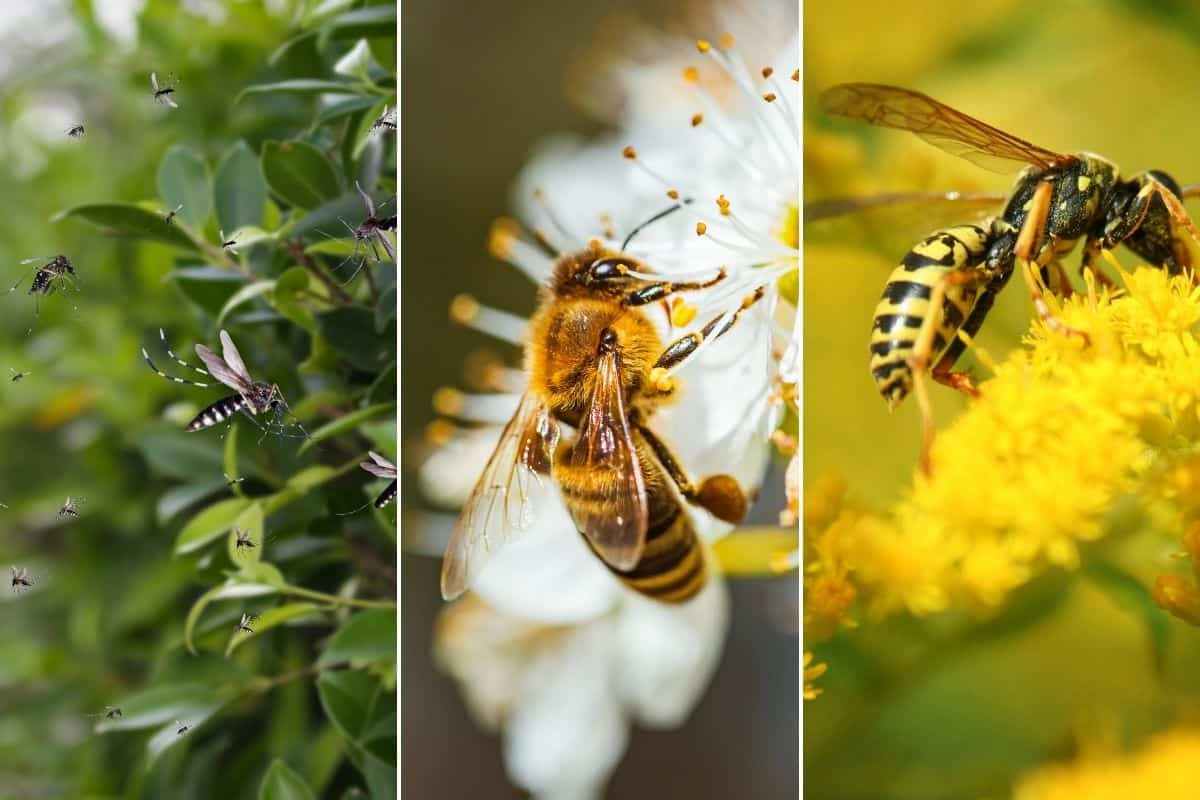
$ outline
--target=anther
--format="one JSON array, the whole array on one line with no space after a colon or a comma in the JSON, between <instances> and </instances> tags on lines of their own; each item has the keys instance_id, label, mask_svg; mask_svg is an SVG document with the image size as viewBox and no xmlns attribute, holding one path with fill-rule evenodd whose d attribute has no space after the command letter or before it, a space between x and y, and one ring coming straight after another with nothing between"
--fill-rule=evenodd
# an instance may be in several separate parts
<instances>
[{"instance_id":1,"label":"anther","mask_svg":"<svg viewBox=\"0 0 1200 800\"><path fill-rule=\"evenodd\" d=\"M508 260L512 251L512 245L519 235L520 227L516 221L507 217L500 217L493 222L488 237L488 251L493 257L503 260Z\"/></svg>"},{"instance_id":2,"label":"anther","mask_svg":"<svg viewBox=\"0 0 1200 800\"><path fill-rule=\"evenodd\" d=\"M777 99L777 95L773 93L768 92L763 95L764 100L769 103L773 102Z\"/></svg>"},{"instance_id":3,"label":"anther","mask_svg":"<svg viewBox=\"0 0 1200 800\"><path fill-rule=\"evenodd\" d=\"M692 127L696 127L700 125L703 121L703 114L698 113L691 116L691 123Z\"/></svg>"},{"instance_id":4,"label":"anther","mask_svg":"<svg viewBox=\"0 0 1200 800\"><path fill-rule=\"evenodd\" d=\"M696 43L697 50L701 53L707 53L711 48L711 44L707 40L699 39Z\"/></svg>"},{"instance_id":5,"label":"anther","mask_svg":"<svg viewBox=\"0 0 1200 800\"><path fill-rule=\"evenodd\" d=\"M675 297L672 303L670 317L673 326L682 328L688 325L697 316L697 308L683 300L681 297Z\"/></svg>"},{"instance_id":6,"label":"anther","mask_svg":"<svg viewBox=\"0 0 1200 800\"><path fill-rule=\"evenodd\" d=\"M718 207L719 211L722 216L728 216L730 213L730 203L726 197L722 194L716 198L716 203Z\"/></svg>"},{"instance_id":7,"label":"anther","mask_svg":"<svg viewBox=\"0 0 1200 800\"><path fill-rule=\"evenodd\" d=\"M726 50L732 49L735 45L735 37L730 33L726 32L719 37L718 42L721 49Z\"/></svg>"},{"instance_id":8,"label":"anther","mask_svg":"<svg viewBox=\"0 0 1200 800\"><path fill-rule=\"evenodd\" d=\"M761 70L762 77L765 79L769 79L774 71L772 67L768 66Z\"/></svg>"},{"instance_id":9,"label":"anther","mask_svg":"<svg viewBox=\"0 0 1200 800\"><path fill-rule=\"evenodd\" d=\"M678 200L680 196L679 192L673 189L669 189L666 193L668 197L673 200Z\"/></svg>"},{"instance_id":10,"label":"anther","mask_svg":"<svg viewBox=\"0 0 1200 800\"><path fill-rule=\"evenodd\" d=\"M636 151L634 147L630 145L623 148L622 153L623 157L630 160L636 160L637 156Z\"/></svg>"},{"instance_id":11,"label":"anther","mask_svg":"<svg viewBox=\"0 0 1200 800\"><path fill-rule=\"evenodd\" d=\"M698 222L696 226L696 232L698 236L702 236L706 234L707 228L706 224L703 222Z\"/></svg>"},{"instance_id":12,"label":"anther","mask_svg":"<svg viewBox=\"0 0 1200 800\"><path fill-rule=\"evenodd\" d=\"M697 83L699 80L698 68L691 66L684 69L683 74L684 80L689 83Z\"/></svg>"},{"instance_id":13,"label":"anther","mask_svg":"<svg viewBox=\"0 0 1200 800\"><path fill-rule=\"evenodd\" d=\"M452 387L441 387L434 392L432 402L434 410L439 414L445 416L456 416L463 408L463 394Z\"/></svg>"},{"instance_id":14,"label":"anther","mask_svg":"<svg viewBox=\"0 0 1200 800\"><path fill-rule=\"evenodd\" d=\"M478 315L480 308L478 301L468 294L459 294L453 298L450 307L450 315L452 320L460 324L467 324Z\"/></svg>"},{"instance_id":15,"label":"anther","mask_svg":"<svg viewBox=\"0 0 1200 800\"><path fill-rule=\"evenodd\" d=\"M454 436L457 428L451 423L442 419L438 419L429 423L426 427L424 433L424 437L425 441L434 446L442 446L449 442Z\"/></svg>"}]
</instances>

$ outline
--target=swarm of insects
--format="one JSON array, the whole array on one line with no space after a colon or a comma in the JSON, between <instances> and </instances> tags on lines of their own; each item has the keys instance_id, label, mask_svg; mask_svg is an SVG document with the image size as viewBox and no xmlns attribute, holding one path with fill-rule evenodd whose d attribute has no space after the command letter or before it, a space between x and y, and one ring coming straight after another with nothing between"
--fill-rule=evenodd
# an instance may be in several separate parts
<instances>
[{"instance_id":1,"label":"swarm of insects","mask_svg":"<svg viewBox=\"0 0 1200 800\"><path fill-rule=\"evenodd\" d=\"M1183 234L1200 243L1200 234L1181 203L1184 197L1200 194L1194 186L1185 191L1170 175L1153 169L1122 178L1115 163L1092 153L1059 154L1023 140L914 91L885 85L856 83L836 86L825 92L821 102L828 113L913 132L940 148L985 167L1010 171L1014 165L1025 165L999 214L976 224L959 225L932 233L905 255L888 280L875 314L870 344L872 377L889 405L895 408L915 387L921 410L924 435L921 467L928 472L933 434L932 414L922 378L926 371L938 382L973 396L978 393L969 375L952 369L967 345L963 338L974 336L1015 269L1019 267L1038 315L1053 329L1087 338L1063 324L1049 312L1044 292L1070 293L1070 283L1060 262L1081 239L1085 241L1080 271L1091 270L1102 283L1113 285L1097 263L1097 256L1122 244L1147 261L1176 275L1193 265ZM1003 196L913 194L836 201L808 210L808 221L870 207L930 200L1006 200Z\"/></svg>"},{"instance_id":2,"label":"swarm of insects","mask_svg":"<svg viewBox=\"0 0 1200 800\"><path fill-rule=\"evenodd\" d=\"M25 568L20 568L15 566L11 566L11 587L14 592L18 592L33 585L33 581L28 572Z\"/></svg>"},{"instance_id":3,"label":"swarm of insects","mask_svg":"<svg viewBox=\"0 0 1200 800\"><path fill-rule=\"evenodd\" d=\"M584 251L560 256L532 321L525 356L529 386L464 507L447 548L440 582L446 599L462 594L500 544L531 524L540 502L552 502L545 493L534 496L547 476L554 478L575 524L594 553L623 583L651 598L668 603L684 602L697 594L708 578L705 557L682 499L732 523L742 519L748 498L734 477L718 473L695 484L651 425L654 408L676 390L668 375L708 342L730 331L744 311L764 296L762 287L745 297L737 309L664 346L646 308L678 293L705 289L723 281L726 273L719 271L708 280L675 282L654 274L650 267L625 253L633 232L617 252L609 251L595 243ZM572 426L578 433L571 446L558 447L561 424ZM678 203L652 220L681 207Z\"/></svg>"},{"instance_id":4,"label":"swarm of insects","mask_svg":"<svg viewBox=\"0 0 1200 800\"><path fill-rule=\"evenodd\" d=\"M236 629L239 632L254 633L251 623L258 617L255 615L248 615L243 613Z\"/></svg>"},{"instance_id":5,"label":"swarm of insects","mask_svg":"<svg viewBox=\"0 0 1200 800\"><path fill-rule=\"evenodd\" d=\"M79 505L86 502L85 498L73 498L68 496L57 514L59 518L68 517L79 518Z\"/></svg>"},{"instance_id":6,"label":"swarm of insects","mask_svg":"<svg viewBox=\"0 0 1200 800\"><path fill-rule=\"evenodd\" d=\"M215 378L223 384L236 390L236 394L221 399L201 411L184 429L189 432L205 429L226 421L232 424L232 418L240 412L256 426L262 428L254 417L269 411L275 413L275 421L263 429L264 433L271 432L284 436L288 435L281 421L289 409L278 385L254 381L231 338L225 330L220 331L219 337L222 344L222 356L218 356L209 348L201 344L195 345L195 352L207 367L207 371L186 362L173 353L167 343L164 330L159 329L160 338L168 355L179 364L200 374ZM165 374L155 365L143 346L142 354L147 364L156 374L171 381L207 389L211 385ZM307 436L302 427L297 423L303 437Z\"/></svg>"},{"instance_id":7,"label":"swarm of insects","mask_svg":"<svg viewBox=\"0 0 1200 800\"><path fill-rule=\"evenodd\" d=\"M169 76L161 86L158 80L156 72L152 72L150 78L154 100L158 103L167 105L173 108L179 108L174 99L176 81L173 76Z\"/></svg>"},{"instance_id":8,"label":"swarm of insects","mask_svg":"<svg viewBox=\"0 0 1200 800\"><path fill-rule=\"evenodd\" d=\"M85 126L81 123L73 126L66 131L66 135L71 138L78 139L85 137Z\"/></svg>"},{"instance_id":9,"label":"swarm of insects","mask_svg":"<svg viewBox=\"0 0 1200 800\"><path fill-rule=\"evenodd\" d=\"M395 109L390 109L385 105L382 113L372 124L370 128L370 133L374 133L381 130L389 130L393 132L397 130L397 122Z\"/></svg>"}]
</instances>

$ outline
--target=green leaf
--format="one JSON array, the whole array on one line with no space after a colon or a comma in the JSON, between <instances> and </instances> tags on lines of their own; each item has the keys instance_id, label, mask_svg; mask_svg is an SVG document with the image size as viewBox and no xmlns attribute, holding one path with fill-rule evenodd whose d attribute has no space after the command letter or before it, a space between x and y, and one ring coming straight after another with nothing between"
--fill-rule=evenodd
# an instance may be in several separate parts
<instances>
[{"instance_id":1,"label":"green leaf","mask_svg":"<svg viewBox=\"0 0 1200 800\"><path fill-rule=\"evenodd\" d=\"M112 719L103 718L94 728L99 734L111 731L139 730L157 726L202 713L214 705L214 688L202 684L188 683L160 685L119 699L113 704L122 711L122 716Z\"/></svg>"},{"instance_id":2,"label":"green leaf","mask_svg":"<svg viewBox=\"0 0 1200 800\"><path fill-rule=\"evenodd\" d=\"M356 613L336 632L319 659L319 663L386 661L394 660L396 647L396 611L388 609L371 609Z\"/></svg>"},{"instance_id":3,"label":"green leaf","mask_svg":"<svg viewBox=\"0 0 1200 800\"><path fill-rule=\"evenodd\" d=\"M166 152L161 160L157 176L158 193L168 211L182 204L178 217L196 229L202 229L211 212L212 204L211 179L207 165L203 159L193 151L180 145L172 145Z\"/></svg>"},{"instance_id":4,"label":"green leaf","mask_svg":"<svg viewBox=\"0 0 1200 800\"><path fill-rule=\"evenodd\" d=\"M274 298L276 302L295 302L297 294L308 289L310 285L310 273L304 267L297 266L287 269L275 282Z\"/></svg>"},{"instance_id":5,"label":"green leaf","mask_svg":"<svg viewBox=\"0 0 1200 800\"><path fill-rule=\"evenodd\" d=\"M237 442L239 426L232 426L226 434L222 459L223 479L234 480L241 477L239 472ZM241 483L236 483L230 488L236 495L241 496Z\"/></svg>"},{"instance_id":6,"label":"green leaf","mask_svg":"<svg viewBox=\"0 0 1200 800\"><path fill-rule=\"evenodd\" d=\"M352 742L356 741L366 725L371 704L379 688L377 681L367 673L355 670L324 671L317 680L318 696L326 716L346 739Z\"/></svg>"},{"instance_id":7,"label":"green leaf","mask_svg":"<svg viewBox=\"0 0 1200 800\"><path fill-rule=\"evenodd\" d=\"M189 726L188 732L180 735L174 721L164 726L150 738L146 745L147 751L147 759L146 766L148 770L165 751L191 736L195 736L195 730L220 710L223 703L214 699L209 706L177 719L181 722Z\"/></svg>"},{"instance_id":8,"label":"green leaf","mask_svg":"<svg viewBox=\"0 0 1200 800\"><path fill-rule=\"evenodd\" d=\"M381 37L395 36L397 18L396 3L362 8L339 15L325 26L329 35L335 38Z\"/></svg>"},{"instance_id":9,"label":"green leaf","mask_svg":"<svg viewBox=\"0 0 1200 800\"><path fill-rule=\"evenodd\" d=\"M378 103L360 119L357 128L353 133L354 139L351 155L353 159L358 159L371 137L377 133L382 134L382 131L375 132L371 130L376 120L380 118L391 101L384 100Z\"/></svg>"},{"instance_id":10,"label":"green leaf","mask_svg":"<svg viewBox=\"0 0 1200 800\"><path fill-rule=\"evenodd\" d=\"M226 533L251 502L245 498L230 498L216 503L206 508L190 519L176 538L174 553L178 555L194 552Z\"/></svg>"},{"instance_id":11,"label":"green leaf","mask_svg":"<svg viewBox=\"0 0 1200 800\"><path fill-rule=\"evenodd\" d=\"M170 276L188 300L214 317L228 300L245 282L244 278L229 270L210 266L203 267L186 267L174 270Z\"/></svg>"},{"instance_id":12,"label":"green leaf","mask_svg":"<svg viewBox=\"0 0 1200 800\"><path fill-rule=\"evenodd\" d=\"M239 599L264 596L277 593L279 584L263 582L244 581L236 578L230 578L225 582L204 592L192 605L185 620L184 635L184 644L190 653L196 654L193 638L195 628L203 612L209 604L217 600ZM253 566L246 572L256 572L273 565L259 563ZM271 576L265 576L269 581Z\"/></svg>"},{"instance_id":13,"label":"green leaf","mask_svg":"<svg viewBox=\"0 0 1200 800\"><path fill-rule=\"evenodd\" d=\"M259 787L258 800L315 800L315 795L303 777L289 767L281 759L275 759L268 769Z\"/></svg>"},{"instance_id":14,"label":"green leaf","mask_svg":"<svg viewBox=\"0 0 1200 800\"><path fill-rule=\"evenodd\" d=\"M390 74L395 74L397 61L396 50L396 37L392 36L374 37L370 38L369 45L376 61Z\"/></svg>"},{"instance_id":15,"label":"green leaf","mask_svg":"<svg viewBox=\"0 0 1200 800\"><path fill-rule=\"evenodd\" d=\"M243 304L274 289L277 282L271 280L263 280L245 285L231 296L221 309L217 317L215 325L220 328L228 314L238 306Z\"/></svg>"},{"instance_id":16,"label":"green leaf","mask_svg":"<svg viewBox=\"0 0 1200 800\"><path fill-rule=\"evenodd\" d=\"M377 103L377 97L372 96L356 96L336 101L328 105L320 111L312 124L313 130L329 123L368 109Z\"/></svg>"},{"instance_id":17,"label":"green leaf","mask_svg":"<svg viewBox=\"0 0 1200 800\"><path fill-rule=\"evenodd\" d=\"M304 142L296 141L281 142L269 141L264 144L261 162L263 174L271 190L293 206L305 209L311 209L337 197L341 191L338 177L331 162L318 148Z\"/></svg>"},{"instance_id":18,"label":"green leaf","mask_svg":"<svg viewBox=\"0 0 1200 800\"><path fill-rule=\"evenodd\" d=\"M370 406L340 417L313 431L308 440L305 441L298 452L302 453L319 442L357 428L360 424L383 414L393 412L395 407L390 404L385 403Z\"/></svg>"},{"instance_id":19,"label":"green leaf","mask_svg":"<svg viewBox=\"0 0 1200 800\"><path fill-rule=\"evenodd\" d=\"M138 447L156 474L184 480L194 479L198 476L212 476L221 472L221 453L211 439L179 430L161 428L142 434L137 441Z\"/></svg>"},{"instance_id":20,"label":"green leaf","mask_svg":"<svg viewBox=\"0 0 1200 800\"><path fill-rule=\"evenodd\" d=\"M267 187L261 171L259 161L246 143L240 141L226 153L217 169L214 188L217 216L220 228L227 231L236 230L245 226L262 226L264 219L264 210L267 198Z\"/></svg>"},{"instance_id":21,"label":"green leaf","mask_svg":"<svg viewBox=\"0 0 1200 800\"><path fill-rule=\"evenodd\" d=\"M255 619L252 626L254 632L236 631L230 639L225 650L225 656L229 657L236 648L245 642L275 627L296 619L310 616L321 613L321 607L313 603L307 602L297 602L282 605L266 610Z\"/></svg>"},{"instance_id":22,"label":"green leaf","mask_svg":"<svg viewBox=\"0 0 1200 800\"><path fill-rule=\"evenodd\" d=\"M381 370L393 354L395 338L392 332L376 333L373 310L357 307L346 307L318 314L317 320L322 336L341 357L356 367L366 370Z\"/></svg>"},{"instance_id":23,"label":"green leaf","mask_svg":"<svg viewBox=\"0 0 1200 800\"><path fill-rule=\"evenodd\" d=\"M1161 677L1165 667L1171 627L1170 617L1155 602L1149 588L1134 576L1111 562L1091 561L1084 567L1084 574L1119 606L1139 618L1146 630L1150 652L1151 661L1156 673Z\"/></svg>"},{"instance_id":24,"label":"green leaf","mask_svg":"<svg viewBox=\"0 0 1200 800\"><path fill-rule=\"evenodd\" d=\"M227 537L227 552L232 563L245 566L255 564L261 560L261 551L265 541L264 528L264 516L262 504L255 502L243 511L233 523ZM236 546L237 535L235 529L239 529L245 532L254 544L254 548L247 548L239 551Z\"/></svg>"},{"instance_id":25,"label":"green leaf","mask_svg":"<svg viewBox=\"0 0 1200 800\"><path fill-rule=\"evenodd\" d=\"M357 92L355 85L347 82L313 79L291 79L272 83L251 85L240 92L235 100L236 103L249 96L261 94L289 94L312 95L331 93L353 94Z\"/></svg>"},{"instance_id":26,"label":"green leaf","mask_svg":"<svg viewBox=\"0 0 1200 800\"><path fill-rule=\"evenodd\" d=\"M163 216L139 206L114 203L102 203L76 206L59 212L51 218L55 222L68 218L78 218L119 235L161 242L178 248L195 251L198 247L177 225L166 223Z\"/></svg>"}]
</instances>

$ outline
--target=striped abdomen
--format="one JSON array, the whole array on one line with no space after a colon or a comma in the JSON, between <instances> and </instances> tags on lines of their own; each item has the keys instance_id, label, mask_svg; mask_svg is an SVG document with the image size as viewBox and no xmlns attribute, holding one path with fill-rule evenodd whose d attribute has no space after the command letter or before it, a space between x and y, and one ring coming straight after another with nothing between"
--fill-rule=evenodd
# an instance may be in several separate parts
<instances>
[{"instance_id":1,"label":"striped abdomen","mask_svg":"<svg viewBox=\"0 0 1200 800\"><path fill-rule=\"evenodd\" d=\"M374 502L374 506L381 509L388 505L395 498L397 490L397 481L393 480L376 499Z\"/></svg>"},{"instance_id":2,"label":"striped abdomen","mask_svg":"<svg viewBox=\"0 0 1200 800\"><path fill-rule=\"evenodd\" d=\"M616 577L632 589L652 599L667 603L681 603L694 597L706 584L707 568L702 547L688 515L666 484L667 479L656 464L645 455L639 454L647 491L648 521L645 545L641 558L631 570L621 571L602 561ZM571 470L557 470L556 477L567 505L602 502L594 496L593 482L587 480L577 481Z\"/></svg>"},{"instance_id":3,"label":"striped abdomen","mask_svg":"<svg viewBox=\"0 0 1200 800\"><path fill-rule=\"evenodd\" d=\"M880 392L893 408L910 392L913 379L908 363L920 329L930 310L930 298L935 286L951 271L982 262L991 237L988 227L964 225L945 229L932 234L912 249L890 276L875 311L870 347L870 369ZM937 357L953 340L975 303L979 287L949 285L946 291L942 312L934 333L929 363L936 363Z\"/></svg>"},{"instance_id":4,"label":"striped abdomen","mask_svg":"<svg viewBox=\"0 0 1200 800\"><path fill-rule=\"evenodd\" d=\"M227 420L246 407L246 400L240 395L233 395L217 401L200 412L186 427L187 432L197 431L211 427Z\"/></svg>"}]
</instances>

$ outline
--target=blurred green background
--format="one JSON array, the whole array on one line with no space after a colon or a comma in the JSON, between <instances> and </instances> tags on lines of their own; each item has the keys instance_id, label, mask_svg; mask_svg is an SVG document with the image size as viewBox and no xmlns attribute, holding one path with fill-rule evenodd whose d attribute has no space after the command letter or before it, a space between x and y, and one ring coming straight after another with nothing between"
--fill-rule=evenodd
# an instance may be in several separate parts
<instances>
[{"instance_id":1,"label":"blurred green background","mask_svg":"<svg viewBox=\"0 0 1200 800\"><path fill-rule=\"evenodd\" d=\"M241 248L245 263L258 280L272 281L296 262L271 236L300 235L293 225L313 207L271 183L269 199L257 158L266 140L304 138L326 164L313 204L337 194L343 214L363 213L351 184L356 176L383 196L394 193L394 147L378 142L350 156L338 149L375 103L395 99L394 14L363 2L314 3L306 1L20 0L0 5L0 271L5 289L23 275L22 259L65 252L77 267L80 291L43 298L36 328L27 272L14 292L0 296L0 536L0 563L28 568L37 583L28 593L0 592L4 653L0 660L0 797L251 798L264 786L307 784L321 797L385 796L394 767L394 611L349 614L354 595L392 600L396 535L390 513L335 517L369 501L382 487L354 465L369 447L396 457L392 424L395 324L372 308L361 278L349 291L338 325L325 326L331 302L315 279L287 305L271 282L224 319L255 377L278 383L311 432L371 401L383 409L301 453L297 439L265 438L243 422L225 439L217 429L184 435L183 424L222 390L184 387L154 376L140 359L143 344L173 373L157 337L160 325L190 361L194 342L216 343L216 313L238 287L218 255L146 241L150 228L111 235L77 217L56 220L56 213L85 203L143 203L154 212L166 206L159 193L174 180L203 189L218 174L215 213L201 212L209 198L201 193L179 216L212 243L220 221L241 216L268 230L266 243ZM188 655L183 644L185 616L198 596L240 569L239 581L277 577L328 595L296 625L266 632L228 658L221 654L241 611L267 612L275 594L210 606L194 630L199 655ZM268 93L235 103L243 87L288 78L338 78L331 69L361 36L373 36L372 90L359 100L357 116L314 124L319 102L314 93ZM231 470L247 478L235 491L250 498L275 497L256 565L225 554L230 492L221 473ZM201 506L215 499L218 515L202 545L180 554L176 536ZM380 627L346 670L347 639L333 632L348 619ZM152 102L150 71L178 75L177 111ZM169 151L189 163L198 171L164 179L159 169ZM92 730L107 704L124 706L124 719L100 735ZM195 728L158 757L147 739L171 742L176 717ZM345 733L346 713L380 728L373 738ZM334 709L314 678L325 669L344 706ZM372 25L338 28L341 12L374 13ZM67 495L84 499L77 521L55 516ZM370 265L385 293L395 267ZM87 125L84 139L69 140L64 132L78 121ZM350 707L369 694L381 711ZM325 239L310 229L298 249ZM9 369L30 373L18 383L8 380ZM292 287L309 284L301 269ZM323 464L348 468L334 475Z\"/></svg>"},{"instance_id":2,"label":"blurred green background","mask_svg":"<svg viewBox=\"0 0 1200 800\"><path fill-rule=\"evenodd\" d=\"M451 323L447 310L454 295L467 291L487 304L527 316L537 298L528 280L512 267L492 259L486 251L487 230L497 216L513 212L511 185L539 141L553 132L596 133L603 128L568 100L566 68L593 40L601 23L611 15L632 14L652 24L681 19L687 4L671 0L623 0L585 4L518 0L501 4L409 0L402 5L402 263L402 437L408 467L419 463L422 432L435 417L430 398L439 386L463 386L463 362L468 353L486 347L519 365L519 352ZM796 796L798 672L794 576L774 580L731 582L732 606L731 633L711 686L686 723L676 731L633 731L628 750L608 787L609 797L791 798ZM514 792L504 774L499 740L480 731L471 719L451 679L436 671L430 656L433 620L442 605L438 585L442 541L406 541L402 557L402 789L416 797L508 797ZM401 488L405 520L434 509L420 493L418 483L408 472ZM773 515L781 506L782 471L765 479L763 505ZM407 523L405 530L414 534L422 527Z\"/></svg>"},{"instance_id":3,"label":"blurred green background","mask_svg":"<svg viewBox=\"0 0 1200 800\"><path fill-rule=\"evenodd\" d=\"M1007 796L1012 776L1050 758L1068 756L1082 743L1107 736L1128 745L1173 721L1195 720L1199 695L1200 633L1150 607L1136 589L1130 604L1088 573L1050 574L1016 595L999 617L985 624L953 614L920 623L904 619L863 626L813 648L830 669L820 682L826 693L805 707L806 794L819 798L946 798ZM1185 184L1200 180L1200 156L1194 134L1200 115L1195 75L1200 67L1200 14L1191 2L983 0L972 4L917 0L900 10L892 2L808 0L804 8L805 202L855 194L952 189L1007 191L1015 175L992 174L932 147L913 135L822 117L816 96L835 82L874 81L916 89L1039 145L1062 152L1093 151L1115 160L1126 174L1151 167L1166 171ZM890 271L913 244L939 227L976 220L971 210L944 206L874 212L805 226L805 472L808 482L831 472L846 478L853 503L883 511L910 485L919 445L918 414L912 399L891 415L868 374L867 347L873 310ZM977 341L997 359L1016 346L1033 313L1026 294L1015 279L990 316ZM942 423L961 411L965 401L953 391L934 385L932 400ZM1161 557L1172 545L1160 538L1143 547ZM962 363L985 379L988 374L969 353ZM1078 254L1066 260L1074 279Z\"/></svg>"}]
</instances>

